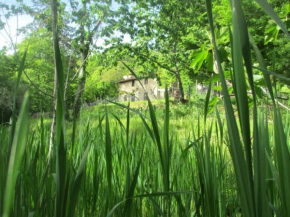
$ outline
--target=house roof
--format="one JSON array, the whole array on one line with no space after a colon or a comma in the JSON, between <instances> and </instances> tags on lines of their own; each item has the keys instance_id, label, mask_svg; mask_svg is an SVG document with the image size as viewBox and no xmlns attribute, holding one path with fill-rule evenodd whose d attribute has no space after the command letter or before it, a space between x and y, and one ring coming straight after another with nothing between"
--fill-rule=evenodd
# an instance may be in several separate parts
<instances>
[{"instance_id":1,"label":"house roof","mask_svg":"<svg viewBox=\"0 0 290 217\"><path fill-rule=\"evenodd\" d=\"M119 83L123 83L131 81L136 80L136 77L132 75L128 75L130 76L124 76L124 79L120 81L119 82Z\"/></svg>"},{"instance_id":2,"label":"house roof","mask_svg":"<svg viewBox=\"0 0 290 217\"><path fill-rule=\"evenodd\" d=\"M134 77L132 78L126 79L119 81L119 83L123 83L135 80L137 79Z\"/></svg>"}]
</instances>

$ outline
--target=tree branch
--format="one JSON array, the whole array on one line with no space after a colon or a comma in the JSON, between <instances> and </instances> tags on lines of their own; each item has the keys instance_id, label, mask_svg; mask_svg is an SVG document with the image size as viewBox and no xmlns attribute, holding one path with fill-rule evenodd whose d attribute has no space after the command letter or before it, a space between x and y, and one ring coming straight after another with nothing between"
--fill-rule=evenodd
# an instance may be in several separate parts
<instances>
[{"instance_id":1,"label":"tree branch","mask_svg":"<svg viewBox=\"0 0 290 217\"><path fill-rule=\"evenodd\" d=\"M162 68L167 70L175 75L176 73L177 72L173 70L167 66L161 63L156 60L155 60L148 56L137 51L135 51L131 49L131 51L132 51L138 55L143 57L155 63Z\"/></svg>"},{"instance_id":2,"label":"tree branch","mask_svg":"<svg viewBox=\"0 0 290 217\"><path fill-rule=\"evenodd\" d=\"M276 100L277 103L282 107L289 111L290 111L290 108L285 105L282 103Z\"/></svg>"},{"instance_id":3,"label":"tree branch","mask_svg":"<svg viewBox=\"0 0 290 217\"><path fill-rule=\"evenodd\" d=\"M67 83L65 87L65 91L67 89L74 80L78 74L82 67L85 63L90 55L91 54L88 54L85 59L81 64L77 71L74 75L70 82Z\"/></svg>"},{"instance_id":4,"label":"tree branch","mask_svg":"<svg viewBox=\"0 0 290 217\"><path fill-rule=\"evenodd\" d=\"M38 87L37 86L29 77L26 72L27 71L23 71L25 75L31 84L39 91L45 95L50 97L53 98L53 96L45 92Z\"/></svg>"},{"instance_id":5,"label":"tree branch","mask_svg":"<svg viewBox=\"0 0 290 217\"><path fill-rule=\"evenodd\" d=\"M102 21L103 20L99 19L96 24L95 26L89 35L88 42L90 45L92 41L92 39L98 29L102 22Z\"/></svg>"}]
</instances>

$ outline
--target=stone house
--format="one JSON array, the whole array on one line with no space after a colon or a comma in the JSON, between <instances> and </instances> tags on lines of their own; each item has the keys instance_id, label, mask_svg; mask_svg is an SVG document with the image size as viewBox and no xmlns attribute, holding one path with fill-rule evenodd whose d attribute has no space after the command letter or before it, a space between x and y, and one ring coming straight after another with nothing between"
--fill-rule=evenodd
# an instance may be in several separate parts
<instances>
[{"instance_id":1,"label":"stone house","mask_svg":"<svg viewBox=\"0 0 290 217\"><path fill-rule=\"evenodd\" d=\"M139 82L133 75L128 75L130 76L125 76L124 75L123 80L119 81L119 101L132 101L147 100L147 96L151 99L155 99L164 98L165 93L165 89L164 88L162 89L158 88L158 84L157 79L147 78L140 79L141 84L142 83L143 87L141 86Z\"/></svg>"}]
</instances>

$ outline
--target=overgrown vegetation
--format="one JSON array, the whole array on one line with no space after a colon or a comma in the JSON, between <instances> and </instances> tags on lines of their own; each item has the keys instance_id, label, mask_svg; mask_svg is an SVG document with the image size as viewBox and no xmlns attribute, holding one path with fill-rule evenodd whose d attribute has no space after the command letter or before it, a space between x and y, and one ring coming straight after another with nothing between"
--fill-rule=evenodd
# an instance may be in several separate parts
<instances>
[{"instance_id":1,"label":"overgrown vegetation","mask_svg":"<svg viewBox=\"0 0 290 217\"><path fill-rule=\"evenodd\" d=\"M130 104L121 104L113 102L100 108L95 115L93 110L87 117L81 116L80 121L75 118L69 129L65 125L65 76L58 34L57 1L52 0L52 20L54 68L57 79L56 132L51 148L48 144L50 139L50 128L42 117L36 127L29 129L28 107L29 95L25 94L19 114L17 116L17 94L20 90L20 82L27 56L27 49L23 54L16 79L11 122L11 127L0 127L0 211L4 217L15 216L55 216L59 217L84 216L206 216L242 216L251 217L290 216L290 178L289 169L290 164L289 141L290 129L289 114L278 106L275 82L277 78L287 80L285 76L268 70L264 59L253 38L249 33L240 0L231 0L232 25L228 27L232 63L222 64L222 53L217 40L211 0L205 0L213 57L221 86L223 105L217 106L211 95L211 87L217 76L212 76L202 110L192 105L182 107L170 103L167 89L164 102L156 108L149 99L143 109L132 108ZM257 0L258 4L279 26L289 40L289 31L268 3L262 0ZM260 70L269 97L264 101L259 101L253 71ZM232 86L230 91L226 80L227 76L231 78ZM230 72L224 72L225 66ZM182 113L182 108L188 109ZM231 99L230 92L235 99Z\"/></svg>"}]
</instances>

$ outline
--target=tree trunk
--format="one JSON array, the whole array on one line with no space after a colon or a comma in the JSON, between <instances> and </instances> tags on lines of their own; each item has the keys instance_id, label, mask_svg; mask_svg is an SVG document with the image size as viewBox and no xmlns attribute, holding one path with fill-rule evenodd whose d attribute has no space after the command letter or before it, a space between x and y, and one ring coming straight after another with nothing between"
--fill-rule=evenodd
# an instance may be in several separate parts
<instances>
[{"instance_id":1,"label":"tree trunk","mask_svg":"<svg viewBox=\"0 0 290 217\"><path fill-rule=\"evenodd\" d=\"M78 88L74 103L73 116L74 119L78 119L80 115L80 111L82 102L82 94L85 87L86 77L86 60L88 53L88 49L84 49L86 50L82 52L82 61L83 65L81 67L79 74Z\"/></svg>"},{"instance_id":2,"label":"tree trunk","mask_svg":"<svg viewBox=\"0 0 290 217\"><path fill-rule=\"evenodd\" d=\"M179 95L180 99L179 97L180 102L185 103L184 92L184 91L180 75L180 72L178 67L178 63L176 57L176 52L177 42L178 44L177 39L174 44L174 46L173 51L175 55L174 60L175 67L176 79L178 83L179 91L180 91Z\"/></svg>"},{"instance_id":3,"label":"tree trunk","mask_svg":"<svg viewBox=\"0 0 290 217\"><path fill-rule=\"evenodd\" d=\"M177 80L180 93L180 102L185 103L184 90L181 79L178 67L176 65L176 80Z\"/></svg>"}]
</instances>

